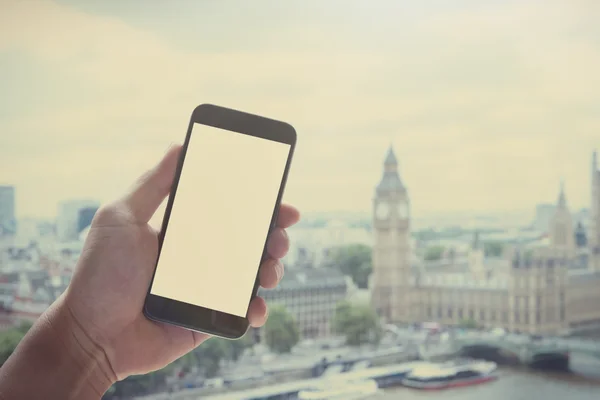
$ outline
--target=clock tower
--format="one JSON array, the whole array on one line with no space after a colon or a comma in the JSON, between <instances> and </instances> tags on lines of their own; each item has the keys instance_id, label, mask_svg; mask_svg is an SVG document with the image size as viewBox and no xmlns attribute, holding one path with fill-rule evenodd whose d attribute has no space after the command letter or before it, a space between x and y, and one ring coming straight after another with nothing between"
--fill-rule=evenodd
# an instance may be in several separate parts
<instances>
[{"instance_id":1,"label":"clock tower","mask_svg":"<svg viewBox=\"0 0 600 400\"><path fill-rule=\"evenodd\" d=\"M372 291L372 303L382 319L388 323L396 323L409 322L409 302L408 302L410 274L410 214L408 193L398 173L398 163L391 145L384 162L383 176L376 189L373 204L373 223L374 233Z\"/></svg>"}]
</instances>

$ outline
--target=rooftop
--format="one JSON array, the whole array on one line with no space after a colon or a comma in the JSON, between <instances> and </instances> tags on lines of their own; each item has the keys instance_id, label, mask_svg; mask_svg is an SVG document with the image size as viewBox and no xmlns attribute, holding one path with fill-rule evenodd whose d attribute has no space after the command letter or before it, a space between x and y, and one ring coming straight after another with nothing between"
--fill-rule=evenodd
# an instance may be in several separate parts
<instances>
[{"instance_id":1,"label":"rooftop","mask_svg":"<svg viewBox=\"0 0 600 400\"><path fill-rule=\"evenodd\" d=\"M390 144L384 163L386 165L397 165L397 159L394 152L393 148Z\"/></svg>"},{"instance_id":2,"label":"rooftop","mask_svg":"<svg viewBox=\"0 0 600 400\"><path fill-rule=\"evenodd\" d=\"M326 288L342 286L346 286L346 277L335 268L321 268L291 269L287 269L285 274L279 285L274 289L265 289L261 288L260 291L282 291L298 289Z\"/></svg>"},{"instance_id":3,"label":"rooftop","mask_svg":"<svg viewBox=\"0 0 600 400\"><path fill-rule=\"evenodd\" d=\"M398 162L393 150L392 146L390 146L387 153L384 163L384 173L383 177L376 189L377 194L379 195L388 193L401 192L406 190L402 182L398 173L397 168Z\"/></svg>"}]
</instances>

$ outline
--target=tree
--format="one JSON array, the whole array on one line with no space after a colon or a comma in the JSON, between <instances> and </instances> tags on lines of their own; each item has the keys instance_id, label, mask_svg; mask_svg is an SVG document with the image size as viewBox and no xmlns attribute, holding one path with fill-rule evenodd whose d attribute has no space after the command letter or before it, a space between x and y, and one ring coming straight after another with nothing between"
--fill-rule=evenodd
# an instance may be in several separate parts
<instances>
[{"instance_id":1,"label":"tree","mask_svg":"<svg viewBox=\"0 0 600 400\"><path fill-rule=\"evenodd\" d=\"M435 245L437 246L433 246L429 247L425 250L424 259L426 261L436 261L441 259L444 252L444 247L439 245Z\"/></svg>"},{"instance_id":2,"label":"tree","mask_svg":"<svg viewBox=\"0 0 600 400\"><path fill-rule=\"evenodd\" d=\"M477 322L473 319L464 319L459 322L459 327L465 329L476 329L479 327L478 326Z\"/></svg>"},{"instance_id":3,"label":"tree","mask_svg":"<svg viewBox=\"0 0 600 400\"><path fill-rule=\"evenodd\" d=\"M229 345L225 339L215 338L210 338L192 352L189 361L191 365L197 365L206 377L213 377L217 375L220 369L221 362L223 359L227 359L231 352Z\"/></svg>"},{"instance_id":4,"label":"tree","mask_svg":"<svg viewBox=\"0 0 600 400\"><path fill-rule=\"evenodd\" d=\"M333 319L333 328L335 332L346 336L346 344L353 346L358 346L365 343L378 343L382 335L382 329L377 314L367 305L355 305L348 302L343 302L337 305Z\"/></svg>"},{"instance_id":5,"label":"tree","mask_svg":"<svg viewBox=\"0 0 600 400\"><path fill-rule=\"evenodd\" d=\"M456 251L455 247L450 247L448 250L447 255L450 262L454 262L456 258Z\"/></svg>"},{"instance_id":6,"label":"tree","mask_svg":"<svg viewBox=\"0 0 600 400\"><path fill-rule=\"evenodd\" d=\"M290 352L293 347L297 344L300 338L299 331L294 317L282 306L275 306L270 309L269 317L264 328L267 346L272 350L278 353L285 353Z\"/></svg>"},{"instance_id":7,"label":"tree","mask_svg":"<svg viewBox=\"0 0 600 400\"><path fill-rule=\"evenodd\" d=\"M32 324L28 322L24 322L17 326L0 333L0 366L2 366L7 360L14 351L18 344L28 331L32 325Z\"/></svg>"},{"instance_id":8,"label":"tree","mask_svg":"<svg viewBox=\"0 0 600 400\"><path fill-rule=\"evenodd\" d=\"M218 339L220 340L224 340L226 345L228 348L228 354L227 358L233 361L237 361L246 349L251 347L255 344L252 336L252 332L249 331L241 338L237 340L232 340Z\"/></svg>"},{"instance_id":9,"label":"tree","mask_svg":"<svg viewBox=\"0 0 600 400\"><path fill-rule=\"evenodd\" d=\"M492 242L485 242L484 245L484 252L486 256L493 257L499 257L502 255L504 248L504 244L500 242L494 241Z\"/></svg>"},{"instance_id":10,"label":"tree","mask_svg":"<svg viewBox=\"0 0 600 400\"><path fill-rule=\"evenodd\" d=\"M15 329L23 334L23 336L26 334L33 325L31 322L27 321L22 321Z\"/></svg>"},{"instance_id":11,"label":"tree","mask_svg":"<svg viewBox=\"0 0 600 400\"><path fill-rule=\"evenodd\" d=\"M103 398L128 398L146 395L151 393L155 393L165 387L166 377L165 369L161 369L147 374L139 375L132 375L121 381L116 382L107 392Z\"/></svg>"},{"instance_id":12,"label":"tree","mask_svg":"<svg viewBox=\"0 0 600 400\"><path fill-rule=\"evenodd\" d=\"M222 360L227 359L237 360L243 351L253 344L252 335L248 334L238 340L229 340L218 338L212 338L178 360L160 370L148 374L131 376L124 380L118 382L113 385L108 393L108 397L129 397L147 394L158 390L165 385L167 375L173 372L174 368L180 368L184 372L195 366L207 377L214 377L219 373Z\"/></svg>"},{"instance_id":13,"label":"tree","mask_svg":"<svg viewBox=\"0 0 600 400\"><path fill-rule=\"evenodd\" d=\"M343 274L351 277L356 285L360 288L368 288L368 283L369 277L372 271L372 250L369 246L361 244L352 244L334 249L332 256L332 262Z\"/></svg>"}]
</instances>

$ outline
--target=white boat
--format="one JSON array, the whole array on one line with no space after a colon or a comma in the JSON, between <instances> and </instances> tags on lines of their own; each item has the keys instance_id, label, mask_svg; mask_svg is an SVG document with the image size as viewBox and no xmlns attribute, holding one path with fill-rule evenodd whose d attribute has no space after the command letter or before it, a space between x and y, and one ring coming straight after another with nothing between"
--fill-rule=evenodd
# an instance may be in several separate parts
<instances>
[{"instance_id":1,"label":"white boat","mask_svg":"<svg viewBox=\"0 0 600 400\"><path fill-rule=\"evenodd\" d=\"M374 396L384 394L379 389L377 383L373 380L366 380L350 381L340 380L338 381L328 381L310 388L302 390L298 393L298 400L360 400L370 398Z\"/></svg>"},{"instance_id":2,"label":"white boat","mask_svg":"<svg viewBox=\"0 0 600 400\"><path fill-rule=\"evenodd\" d=\"M426 364L413 369L402 381L403 385L411 388L427 390L435 390L475 385L495 380L497 377L494 372L497 370L497 364L493 362L463 359L439 364Z\"/></svg>"},{"instance_id":3,"label":"white boat","mask_svg":"<svg viewBox=\"0 0 600 400\"><path fill-rule=\"evenodd\" d=\"M360 371L365 369L370 368L371 364L370 360L362 360L353 364L350 370L351 371Z\"/></svg>"},{"instance_id":4,"label":"white boat","mask_svg":"<svg viewBox=\"0 0 600 400\"><path fill-rule=\"evenodd\" d=\"M323 378L341 374L342 373L343 373L344 366L341 364L333 364L326 368L324 372L322 373L321 377L323 377Z\"/></svg>"}]
</instances>

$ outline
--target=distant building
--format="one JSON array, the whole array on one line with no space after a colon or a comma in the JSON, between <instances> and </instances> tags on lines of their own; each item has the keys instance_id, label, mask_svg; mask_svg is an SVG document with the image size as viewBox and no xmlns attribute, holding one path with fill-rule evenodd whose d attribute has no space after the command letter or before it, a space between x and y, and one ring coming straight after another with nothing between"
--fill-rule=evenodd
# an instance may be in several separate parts
<instances>
[{"instance_id":1,"label":"distant building","mask_svg":"<svg viewBox=\"0 0 600 400\"><path fill-rule=\"evenodd\" d=\"M63 202L59 205L58 214L56 222L56 231L58 238L62 241L73 241L78 239L80 233L90 224L93 217L100 205L97 201L89 200L72 200Z\"/></svg>"},{"instance_id":2,"label":"distant building","mask_svg":"<svg viewBox=\"0 0 600 400\"><path fill-rule=\"evenodd\" d=\"M576 246L579 248L584 248L588 246L586 230L580 221L577 225L575 232L575 238Z\"/></svg>"},{"instance_id":3,"label":"distant building","mask_svg":"<svg viewBox=\"0 0 600 400\"><path fill-rule=\"evenodd\" d=\"M20 218L17 223L18 224L17 235L18 240L15 244L17 245L21 243L30 241L34 239L39 236L39 223L37 220L30 218Z\"/></svg>"},{"instance_id":4,"label":"distant building","mask_svg":"<svg viewBox=\"0 0 600 400\"><path fill-rule=\"evenodd\" d=\"M588 238L589 246L594 255L600 257L600 171L598 168L597 153L595 150L592 157L591 176L591 188L592 186L591 194L590 217L589 231ZM600 260L596 265L596 270L600 272Z\"/></svg>"},{"instance_id":5,"label":"distant building","mask_svg":"<svg viewBox=\"0 0 600 400\"><path fill-rule=\"evenodd\" d=\"M561 250L571 254L575 251L575 235L573 225L573 220L570 212L567 206L565 193L563 184L561 182L560 192L554 214L553 214L548 232L548 236L550 240L550 246L555 249Z\"/></svg>"},{"instance_id":6,"label":"distant building","mask_svg":"<svg viewBox=\"0 0 600 400\"><path fill-rule=\"evenodd\" d=\"M11 185L0 185L0 236L5 235L15 235L17 231L15 209L15 187Z\"/></svg>"},{"instance_id":7,"label":"distant building","mask_svg":"<svg viewBox=\"0 0 600 400\"><path fill-rule=\"evenodd\" d=\"M65 291L69 281L68 276L50 276L47 270L41 269L37 270L29 270L0 274L0 290L3 295L2 301L3 315L10 318L16 322L22 320L34 321Z\"/></svg>"},{"instance_id":8,"label":"distant building","mask_svg":"<svg viewBox=\"0 0 600 400\"><path fill-rule=\"evenodd\" d=\"M339 220L334 220L330 222L323 222L322 226L305 228L293 226L288 233L290 237L290 248L288 254L283 261L287 267L312 267L317 268L330 266L331 262L332 250L339 247L356 244L363 244L371 246L372 242L372 233L367 229L363 227L353 227L350 223Z\"/></svg>"},{"instance_id":9,"label":"distant building","mask_svg":"<svg viewBox=\"0 0 600 400\"><path fill-rule=\"evenodd\" d=\"M587 248L578 248L577 234L573 227L573 219L568 207L563 185L551 215L543 215L548 224L545 230L548 234L547 240L534 248L523 248L519 244L500 258L489 258L484 256L477 234L466 261L462 260L441 268L411 258L410 227L410 215L408 211L408 193L397 172L397 163L391 148L385 160L383 177L376 189L373 214L375 235L371 296L373 306L385 322L403 324L419 322L434 321L448 325L457 325L466 320L472 320L484 327L501 327L510 331L543 334L565 333L600 324L600 189L600 172L593 170L591 228ZM541 207L542 213L548 211L549 207Z\"/></svg>"},{"instance_id":10,"label":"distant building","mask_svg":"<svg viewBox=\"0 0 600 400\"><path fill-rule=\"evenodd\" d=\"M65 253L63 249L56 247L54 242L49 248L33 243L25 247L13 247L8 249L8 256L0 266L0 325L15 325L24 320L34 321L66 290L76 263L76 257Z\"/></svg>"},{"instance_id":11,"label":"distant building","mask_svg":"<svg viewBox=\"0 0 600 400\"><path fill-rule=\"evenodd\" d=\"M382 318L387 321L409 321L412 308L409 285L411 276L410 219L409 199L407 190L399 176L397 159L391 146L384 161L384 169L382 178L376 189L373 201L373 222L375 241L373 248L373 277L371 281L374 285L372 293L373 305Z\"/></svg>"},{"instance_id":12,"label":"distant building","mask_svg":"<svg viewBox=\"0 0 600 400\"><path fill-rule=\"evenodd\" d=\"M331 321L337 304L346 299L347 294L350 284L347 278L336 269L323 267L315 269L288 269L278 287L274 289L260 289L259 294L266 300L269 305L282 305L295 317L302 337L307 338L325 337L331 334Z\"/></svg>"},{"instance_id":13,"label":"distant building","mask_svg":"<svg viewBox=\"0 0 600 400\"><path fill-rule=\"evenodd\" d=\"M82 231L90 226L95 215L98 210L97 206L92 207L86 207L79 210L77 222L77 232L79 236L82 232Z\"/></svg>"}]
</instances>

